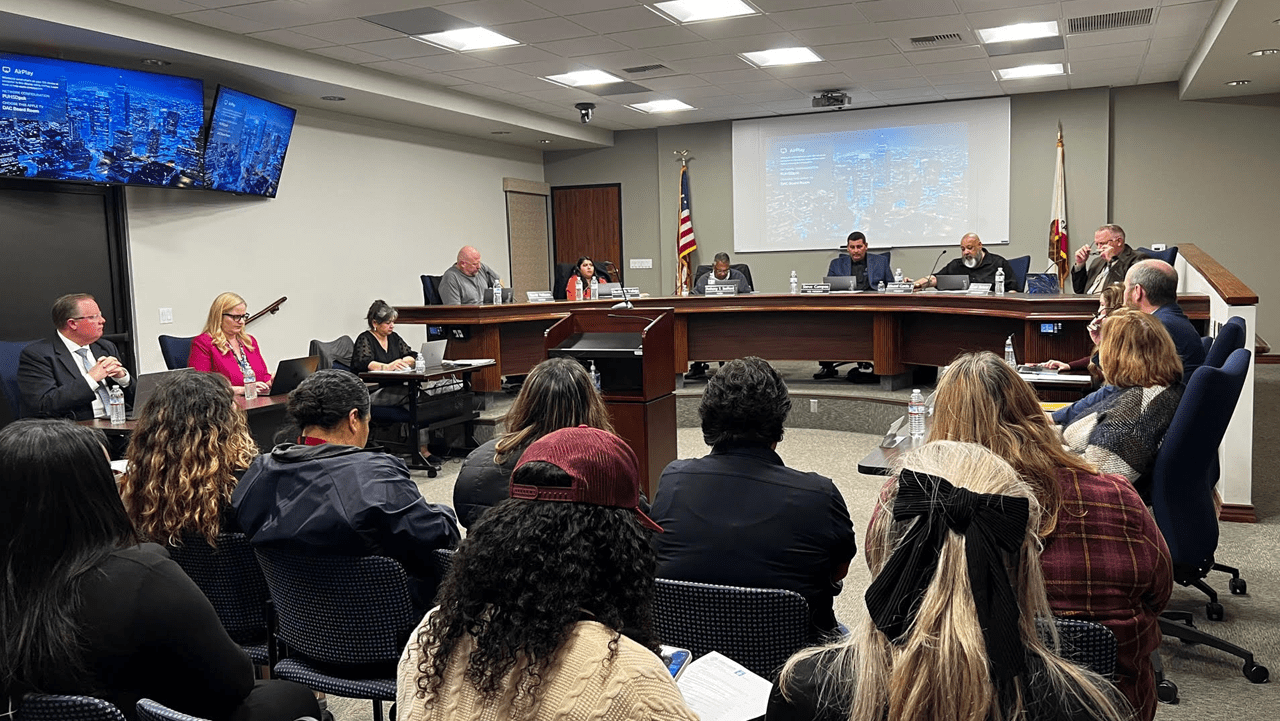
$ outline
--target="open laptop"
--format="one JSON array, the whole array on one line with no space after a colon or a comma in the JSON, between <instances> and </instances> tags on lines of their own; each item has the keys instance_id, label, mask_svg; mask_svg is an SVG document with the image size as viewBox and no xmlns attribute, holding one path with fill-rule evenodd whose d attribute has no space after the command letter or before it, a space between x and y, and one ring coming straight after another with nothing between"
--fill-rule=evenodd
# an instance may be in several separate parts
<instances>
[{"instance_id":1,"label":"open laptop","mask_svg":"<svg viewBox=\"0 0 1280 721\"><path fill-rule=\"evenodd\" d=\"M319 358L318 354L300 358L281 360L272 381L270 396L286 395L296 388L306 377L315 372L318 366Z\"/></svg>"},{"instance_id":2,"label":"open laptop","mask_svg":"<svg viewBox=\"0 0 1280 721\"><path fill-rule=\"evenodd\" d=\"M621 283L615 282L599 283L597 291L599 298L604 298L621 297Z\"/></svg>"},{"instance_id":3,"label":"open laptop","mask_svg":"<svg viewBox=\"0 0 1280 721\"><path fill-rule=\"evenodd\" d=\"M952 290L968 290L970 283L970 277L967 275L936 275L936 288L941 291Z\"/></svg>"},{"instance_id":4,"label":"open laptop","mask_svg":"<svg viewBox=\"0 0 1280 721\"><path fill-rule=\"evenodd\" d=\"M420 353L425 363L425 367L429 369L439 368L450 369L468 367L470 363L449 361L444 360L444 355L447 349L448 339L444 340L428 341L420 346Z\"/></svg>"},{"instance_id":5,"label":"open laptop","mask_svg":"<svg viewBox=\"0 0 1280 721\"><path fill-rule=\"evenodd\" d=\"M513 302L513 288L501 287L502 295L502 304L508 304ZM484 291L482 303L487 305L493 303L493 288L486 288Z\"/></svg>"},{"instance_id":6,"label":"open laptop","mask_svg":"<svg viewBox=\"0 0 1280 721\"><path fill-rule=\"evenodd\" d=\"M140 375L134 380L136 384L133 406L127 411L127 420L138 420L140 412L155 392L161 382L178 374L192 372L197 372L190 368L181 368L172 370Z\"/></svg>"},{"instance_id":7,"label":"open laptop","mask_svg":"<svg viewBox=\"0 0 1280 721\"><path fill-rule=\"evenodd\" d=\"M823 278L823 282L829 285L831 291L855 291L860 289L862 276L827 276Z\"/></svg>"}]
</instances>

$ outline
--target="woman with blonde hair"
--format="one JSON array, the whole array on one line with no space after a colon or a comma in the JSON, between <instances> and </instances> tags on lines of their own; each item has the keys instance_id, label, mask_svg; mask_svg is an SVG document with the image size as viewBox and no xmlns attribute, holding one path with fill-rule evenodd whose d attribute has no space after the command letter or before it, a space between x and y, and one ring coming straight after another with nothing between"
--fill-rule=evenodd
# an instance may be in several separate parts
<instances>
[{"instance_id":1,"label":"woman with blonde hair","mask_svg":"<svg viewBox=\"0 0 1280 721\"><path fill-rule=\"evenodd\" d=\"M528 375L504 420L505 433L483 444L468 455L457 478L453 500L460 524L469 529L485 511L508 497L508 484L512 471L526 448L534 441L555 430L585 425L614 433L607 407L581 362L571 358L550 358L538 364Z\"/></svg>"},{"instance_id":2,"label":"woman with blonde hair","mask_svg":"<svg viewBox=\"0 0 1280 721\"><path fill-rule=\"evenodd\" d=\"M219 532L239 530L229 502L236 483L259 452L249 432L245 416L236 405L228 380L215 374L185 372L162 381L142 411L137 429L132 433L127 451L128 467L120 483L120 494L129 517L141 537L159 544L177 545L185 533L202 536L212 547Z\"/></svg>"},{"instance_id":3,"label":"woman with blonde hair","mask_svg":"<svg viewBox=\"0 0 1280 721\"><path fill-rule=\"evenodd\" d=\"M868 615L847 637L826 646L802 651L786 663L770 697L767 720L946 721L1093 719L1121 721L1129 712L1106 679L1056 656L1057 632L1050 629L1047 642L1041 639L1039 628L1053 629L1039 561L1040 507L1030 487L1019 480L1013 468L982 446L938 440L905 454L868 530L865 552L873 579L865 594Z\"/></svg>"},{"instance_id":4,"label":"woman with blonde hair","mask_svg":"<svg viewBox=\"0 0 1280 721\"><path fill-rule=\"evenodd\" d=\"M205 372L215 372L227 378L236 395L244 395L244 380L246 371L252 370L258 394L263 395L270 393L271 377L256 340L246 332L245 327L249 317L245 300L233 292L224 292L217 296L211 306L203 332L193 339L188 363L189 367Z\"/></svg>"},{"instance_id":5,"label":"woman with blonde hair","mask_svg":"<svg viewBox=\"0 0 1280 721\"><path fill-rule=\"evenodd\" d=\"M1101 370L1097 364L1097 345L1099 341L1101 324L1111 312L1125 305L1123 283L1114 283L1103 288L1099 296L1099 306L1093 318L1087 326L1087 330L1095 346L1088 356L1066 363L1055 360L1049 360L1039 365L1049 369L1058 371L1087 369L1096 386L1102 383Z\"/></svg>"},{"instance_id":6,"label":"woman with blonde hair","mask_svg":"<svg viewBox=\"0 0 1280 721\"><path fill-rule=\"evenodd\" d=\"M1057 615L1100 623L1112 630L1117 639L1117 686L1144 721L1153 718L1158 704L1150 655L1162 642L1158 616L1168 601L1173 584L1171 558L1163 536L1131 484L1123 476L1100 474L1094 465L1081 456L1064 449L1058 433L1041 409L1033 389L994 353L984 352L957 356L939 381L930 440L948 440L981 444L1009 463L1031 488L1042 509L1039 532L1044 544L1041 563L1050 605Z\"/></svg>"}]
</instances>

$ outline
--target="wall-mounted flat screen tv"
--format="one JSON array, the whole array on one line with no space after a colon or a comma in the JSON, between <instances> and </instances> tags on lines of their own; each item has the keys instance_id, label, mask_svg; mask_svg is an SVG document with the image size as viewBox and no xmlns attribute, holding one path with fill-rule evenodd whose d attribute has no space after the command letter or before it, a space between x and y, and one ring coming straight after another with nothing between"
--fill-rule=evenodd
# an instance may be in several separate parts
<instances>
[{"instance_id":1,"label":"wall-mounted flat screen tv","mask_svg":"<svg viewBox=\"0 0 1280 721\"><path fill-rule=\"evenodd\" d=\"M223 86L219 86L210 122L205 151L205 181L209 189L275 198L297 110Z\"/></svg>"},{"instance_id":2,"label":"wall-mounted flat screen tv","mask_svg":"<svg viewBox=\"0 0 1280 721\"><path fill-rule=\"evenodd\" d=\"M203 84L201 80L46 58L0 53L0 176L174 187L200 187L202 180L200 141L204 120Z\"/></svg>"}]
</instances>

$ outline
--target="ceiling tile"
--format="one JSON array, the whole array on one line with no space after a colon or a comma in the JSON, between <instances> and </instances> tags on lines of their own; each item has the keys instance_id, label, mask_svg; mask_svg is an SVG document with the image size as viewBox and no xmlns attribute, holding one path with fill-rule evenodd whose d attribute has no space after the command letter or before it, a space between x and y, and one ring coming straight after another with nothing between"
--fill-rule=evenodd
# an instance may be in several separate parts
<instances>
[{"instance_id":1,"label":"ceiling tile","mask_svg":"<svg viewBox=\"0 0 1280 721\"><path fill-rule=\"evenodd\" d=\"M699 36L680 26L668 25L669 26L609 34L607 37L632 48L641 49L699 41Z\"/></svg>"},{"instance_id":2,"label":"ceiling tile","mask_svg":"<svg viewBox=\"0 0 1280 721\"><path fill-rule=\"evenodd\" d=\"M932 64L917 66L920 73L928 77L933 77L957 74L979 72L990 72L991 66L986 58L951 62L953 63Z\"/></svg>"},{"instance_id":3,"label":"ceiling tile","mask_svg":"<svg viewBox=\"0 0 1280 721\"><path fill-rule=\"evenodd\" d=\"M681 44L648 49L647 52L664 61L674 61L692 58L701 58L720 54L724 52L718 44L707 41Z\"/></svg>"},{"instance_id":4,"label":"ceiling tile","mask_svg":"<svg viewBox=\"0 0 1280 721\"><path fill-rule=\"evenodd\" d=\"M245 3L224 7L225 12L259 23L268 28L278 28L312 24L342 19L347 16L355 16L355 12L338 11L316 4L305 3L298 0L271 0L267 2Z\"/></svg>"},{"instance_id":5,"label":"ceiling tile","mask_svg":"<svg viewBox=\"0 0 1280 721\"><path fill-rule=\"evenodd\" d=\"M1066 52L1061 50L994 57L989 59L990 67L994 69L1011 68L1027 65L1061 63L1066 63Z\"/></svg>"},{"instance_id":6,"label":"ceiling tile","mask_svg":"<svg viewBox=\"0 0 1280 721\"><path fill-rule=\"evenodd\" d=\"M1102 71L1077 74L1073 72L1070 78L1070 87L1074 89L1079 88L1117 86L1124 86L1136 84L1138 77L1137 69L1129 71Z\"/></svg>"},{"instance_id":7,"label":"ceiling tile","mask_svg":"<svg viewBox=\"0 0 1280 721\"><path fill-rule=\"evenodd\" d=\"M506 91L490 86L482 84L467 84L453 87L452 89L483 97L507 99L505 98L511 94Z\"/></svg>"},{"instance_id":8,"label":"ceiling tile","mask_svg":"<svg viewBox=\"0 0 1280 721\"><path fill-rule=\"evenodd\" d=\"M644 79L643 83L655 90L662 91L700 87L710 85L707 81L694 75L687 75L681 74L662 77Z\"/></svg>"},{"instance_id":9,"label":"ceiling tile","mask_svg":"<svg viewBox=\"0 0 1280 721\"><path fill-rule=\"evenodd\" d=\"M1158 70L1153 70L1143 69L1139 76L1138 82L1143 84L1177 81L1181 78L1181 71L1172 69Z\"/></svg>"},{"instance_id":10,"label":"ceiling tile","mask_svg":"<svg viewBox=\"0 0 1280 721\"><path fill-rule=\"evenodd\" d=\"M716 97L732 94L717 85L699 86L666 90L672 96L692 104L696 104L695 101L711 97Z\"/></svg>"},{"instance_id":11,"label":"ceiling tile","mask_svg":"<svg viewBox=\"0 0 1280 721\"><path fill-rule=\"evenodd\" d=\"M812 47L838 44L855 43L860 41L884 39L888 37L885 31L880 27L871 23L860 25L848 25L833 27L822 27L791 31L793 35L805 45Z\"/></svg>"},{"instance_id":12,"label":"ceiling tile","mask_svg":"<svg viewBox=\"0 0 1280 721\"><path fill-rule=\"evenodd\" d=\"M932 84L926 79L918 77L907 77L909 78L889 79L868 81L860 84L860 87L868 91L877 92L892 90L910 89L931 88Z\"/></svg>"},{"instance_id":13,"label":"ceiling tile","mask_svg":"<svg viewBox=\"0 0 1280 721\"><path fill-rule=\"evenodd\" d=\"M302 50L308 50L335 44L330 42L284 29L276 29L252 34L248 36L258 39Z\"/></svg>"},{"instance_id":14,"label":"ceiling tile","mask_svg":"<svg viewBox=\"0 0 1280 721\"><path fill-rule=\"evenodd\" d=\"M966 17L971 27L975 29L984 29L1022 23L1060 21L1061 11L1058 3L1043 5L1038 5L978 12L967 13ZM1060 23L1060 32L1065 30L1065 23Z\"/></svg>"},{"instance_id":15,"label":"ceiling tile","mask_svg":"<svg viewBox=\"0 0 1280 721\"><path fill-rule=\"evenodd\" d=\"M780 27L787 30L805 29L866 23L867 19L857 10L856 6L848 4L814 7L784 12L773 13L768 16Z\"/></svg>"},{"instance_id":16,"label":"ceiling tile","mask_svg":"<svg viewBox=\"0 0 1280 721\"><path fill-rule=\"evenodd\" d=\"M1129 10L1134 10L1153 7L1159 3L1154 0L1065 0L1061 2L1063 17L1067 18L1080 17L1097 14Z\"/></svg>"},{"instance_id":17,"label":"ceiling tile","mask_svg":"<svg viewBox=\"0 0 1280 721\"><path fill-rule=\"evenodd\" d=\"M367 10L362 10L361 19L395 31L403 35L419 35L439 33L473 27L472 23L431 7L421 7L416 9L385 13L367 14Z\"/></svg>"},{"instance_id":18,"label":"ceiling tile","mask_svg":"<svg viewBox=\"0 0 1280 721\"><path fill-rule=\"evenodd\" d=\"M1154 35L1156 37L1174 37L1203 31L1207 25L1218 3L1214 1L1206 1L1159 8Z\"/></svg>"},{"instance_id":19,"label":"ceiling tile","mask_svg":"<svg viewBox=\"0 0 1280 721\"><path fill-rule=\"evenodd\" d=\"M603 34L659 27L672 27L672 22L643 6L631 6L623 8L572 15L572 21L597 33Z\"/></svg>"},{"instance_id":20,"label":"ceiling tile","mask_svg":"<svg viewBox=\"0 0 1280 721\"><path fill-rule=\"evenodd\" d=\"M624 51L613 53L607 53L576 57L575 60L597 69L608 70L616 72L628 67L635 67L656 64L661 64L659 60L650 54L638 51Z\"/></svg>"},{"instance_id":21,"label":"ceiling tile","mask_svg":"<svg viewBox=\"0 0 1280 721\"><path fill-rule=\"evenodd\" d=\"M699 76L711 83L718 85L769 80L774 79L760 69L748 69L703 73L699 73Z\"/></svg>"},{"instance_id":22,"label":"ceiling tile","mask_svg":"<svg viewBox=\"0 0 1280 721\"><path fill-rule=\"evenodd\" d=\"M438 6L439 10L481 26L490 27L498 25L554 17L553 13L523 0L471 0L471 1Z\"/></svg>"},{"instance_id":23,"label":"ceiling tile","mask_svg":"<svg viewBox=\"0 0 1280 721\"><path fill-rule=\"evenodd\" d=\"M497 65L512 65L539 62L562 62L563 59L538 47L526 45L495 48L468 52L467 54Z\"/></svg>"},{"instance_id":24,"label":"ceiling tile","mask_svg":"<svg viewBox=\"0 0 1280 721\"><path fill-rule=\"evenodd\" d=\"M973 13L987 11L1043 4L1046 0L956 0L957 4L961 10L966 13Z\"/></svg>"},{"instance_id":25,"label":"ceiling tile","mask_svg":"<svg viewBox=\"0 0 1280 721\"><path fill-rule=\"evenodd\" d=\"M1091 60L1072 61L1069 65L1071 73L1081 72L1086 73L1102 71L1132 70L1135 75L1143 59L1137 56L1106 58Z\"/></svg>"},{"instance_id":26,"label":"ceiling tile","mask_svg":"<svg viewBox=\"0 0 1280 721\"><path fill-rule=\"evenodd\" d=\"M846 73L862 86L866 87L868 83L881 80L889 80L910 79L920 77L915 67L906 67L877 69Z\"/></svg>"},{"instance_id":27,"label":"ceiling tile","mask_svg":"<svg viewBox=\"0 0 1280 721\"><path fill-rule=\"evenodd\" d=\"M276 28L272 26L256 22L218 10L203 10L194 12L184 13L172 16L181 19L235 33L244 34L263 31Z\"/></svg>"},{"instance_id":28,"label":"ceiling tile","mask_svg":"<svg viewBox=\"0 0 1280 721\"><path fill-rule=\"evenodd\" d=\"M766 79L737 83L721 83L721 86L732 93L739 95L743 95L747 93L753 93L771 91L785 90L789 92L795 92L793 88L781 81L776 79Z\"/></svg>"},{"instance_id":29,"label":"ceiling tile","mask_svg":"<svg viewBox=\"0 0 1280 721\"><path fill-rule=\"evenodd\" d=\"M310 52L327 57L352 63L371 63L385 61L386 59L380 56L346 46L334 46L332 47L320 48L311 50Z\"/></svg>"},{"instance_id":30,"label":"ceiling tile","mask_svg":"<svg viewBox=\"0 0 1280 721\"><path fill-rule=\"evenodd\" d=\"M488 66L487 62L470 54L451 53L403 60L408 64L422 67L435 72L450 72Z\"/></svg>"},{"instance_id":31,"label":"ceiling tile","mask_svg":"<svg viewBox=\"0 0 1280 721\"><path fill-rule=\"evenodd\" d=\"M899 55L899 49L889 40L874 40L821 46L815 50L825 59L829 61L878 56L885 55Z\"/></svg>"},{"instance_id":32,"label":"ceiling tile","mask_svg":"<svg viewBox=\"0 0 1280 721\"><path fill-rule=\"evenodd\" d=\"M761 106L765 109L788 115L816 113L819 109L812 108L812 99L806 95L801 97L783 101L761 102Z\"/></svg>"},{"instance_id":33,"label":"ceiling tile","mask_svg":"<svg viewBox=\"0 0 1280 721\"><path fill-rule=\"evenodd\" d=\"M798 91L812 94L828 90L842 90L848 93L857 86L849 76L837 73L827 75L787 79L787 84Z\"/></svg>"},{"instance_id":34,"label":"ceiling tile","mask_svg":"<svg viewBox=\"0 0 1280 721\"><path fill-rule=\"evenodd\" d=\"M917 66L955 62L965 60L984 59L988 56L982 45L969 45L967 46L950 48L905 52L906 57Z\"/></svg>"},{"instance_id":35,"label":"ceiling tile","mask_svg":"<svg viewBox=\"0 0 1280 721\"><path fill-rule=\"evenodd\" d=\"M198 11L207 7L181 0L112 0L120 4L163 14L173 14Z\"/></svg>"},{"instance_id":36,"label":"ceiling tile","mask_svg":"<svg viewBox=\"0 0 1280 721\"><path fill-rule=\"evenodd\" d=\"M1057 91L1069 89L1069 76L1063 75L1044 78L1027 79L1001 82L1001 86L1007 93L1016 94L1035 92L1042 92Z\"/></svg>"},{"instance_id":37,"label":"ceiling tile","mask_svg":"<svg viewBox=\"0 0 1280 721\"><path fill-rule=\"evenodd\" d=\"M450 51L405 37L365 43L350 44L349 47L374 54L384 58L395 60L441 54Z\"/></svg>"},{"instance_id":38,"label":"ceiling tile","mask_svg":"<svg viewBox=\"0 0 1280 721\"><path fill-rule=\"evenodd\" d=\"M471 82L488 84L501 81L506 81L530 79L530 76L504 67L492 66L465 70L451 71L450 74Z\"/></svg>"},{"instance_id":39,"label":"ceiling tile","mask_svg":"<svg viewBox=\"0 0 1280 721\"><path fill-rule=\"evenodd\" d=\"M539 47L562 57L572 57L628 50L626 45L603 36L593 35L586 37L541 43Z\"/></svg>"},{"instance_id":40,"label":"ceiling tile","mask_svg":"<svg viewBox=\"0 0 1280 721\"><path fill-rule=\"evenodd\" d=\"M1141 69L1144 75L1148 72L1169 71L1176 71L1180 75L1186 65L1183 63L1144 63Z\"/></svg>"},{"instance_id":41,"label":"ceiling tile","mask_svg":"<svg viewBox=\"0 0 1280 721\"><path fill-rule=\"evenodd\" d=\"M951 85L934 84L934 89L945 95L949 95L959 93L978 92L1000 94L1001 90L993 75L988 74L985 80L981 82L977 82L963 83Z\"/></svg>"},{"instance_id":42,"label":"ceiling tile","mask_svg":"<svg viewBox=\"0 0 1280 721\"><path fill-rule=\"evenodd\" d=\"M733 38L727 38L716 41L716 45L720 48L723 53L738 53L792 47L804 46L794 35L784 32L777 32L761 35L756 35Z\"/></svg>"},{"instance_id":43,"label":"ceiling tile","mask_svg":"<svg viewBox=\"0 0 1280 721\"><path fill-rule=\"evenodd\" d=\"M944 93L943 97L948 100L953 100L976 99L1003 95L1000 89L997 85L993 90L987 91L980 91Z\"/></svg>"},{"instance_id":44,"label":"ceiling tile","mask_svg":"<svg viewBox=\"0 0 1280 721\"><path fill-rule=\"evenodd\" d=\"M901 54L895 55L886 55L830 62L833 67L842 72L852 75L866 71L890 68L912 68L912 74L918 74L908 60Z\"/></svg>"},{"instance_id":45,"label":"ceiling tile","mask_svg":"<svg viewBox=\"0 0 1280 721\"><path fill-rule=\"evenodd\" d=\"M826 62L809 63L763 68L771 76L782 79L840 73L839 69Z\"/></svg>"},{"instance_id":46,"label":"ceiling tile","mask_svg":"<svg viewBox=\"0 0 1280 721\"><path fill-rule=\"evenodd\" d=\"M1171 51L1148 52L1145 58L1146 63L1185 63L1189 58L1191 54L1191 50L1169 50Z\"/></svg>"},{"instance_id":47,"label":"ceiling tile","mask_svg":"<svg viewBox=\"0 0 1280 721\"><path fill-rule=\"evenodd\" d=\"M990 68L981 70L963 73L934 75L926 69L933 66L928 66L919 69L928 81L936 87L941 86L967 84L978 82L995 82L994 75Z\"/></svg>"},{"instance_id":48,"label":"ceiling tile","mask_svg":"<svg viewBox=\"0 0 1280 721\"><path fill-rule=\"evenodd\" d=\"M566 19L558 17L495 26L493 30L507 36L525 43L540 43L594 35L592 31Z\"/></svg>"},{"instance_id":49,"label":"ceiling tile","mask_svg":"<svg viewBox=\"0 0 1280 721\"><path fill-rule=\"evenodd\" d=\"M350 19L331 22L291 27L292 31L338 44L351 44L405 38L404 34L361 19Z\"/></svg>"},{"instance_id":50,"label":"ceiling tile","mask_svg":"<svg viewBox=\"0 0 1280 721\"><path fill-rule=\"evenodd\" d=\"M875 23L935 17L958 14L959 9L953 0L870 0L872 1L859 3L858 8L867 19Z\"/></svg>"},{"instance_id":51,"label":"ceiling tile","mask_svg":"<svg viewBox=\"0 0 1280 721\"><path fill-rule=\"evenodd\" d=\"M1068 35L1066 39L1067 50L1075 50L1079 48L1101 45L1107 45L1148 40L1152 35L1152 26L1147 26Z\"/></svg>"},{"instance_id":52,"label":"ceiling tile","mask_svg":"<svg viewBox=\"0 0 1280 721\"><path fill-rule=\"evenodd\" d=\"M198 8L211 9L215 9L238 4L243 4L250 0L186 0L191 4L198 6Z\"/></svg>"},{"instance_id":53,"label":"ceiling tile","mask_svg":"<svg viewBox=\"0 0 1280 721\"><path fill-rule=\"evenodd\" d=\"M739 70L747 69L752 67L749 63L735 55L727 55L702 58L693 58L685 60L664 62L669 66L686 73L711 73L720 71Z\"/></svg>"},{"instance_id":54,"label":"ceiling tile","mask_svg":"<svg viewBox=\"0 0 1280 721\"><path fill-rule=\"evenodd\" d=\"M554 104L565 102L590 102L595 100L600 96L575 88L569 88L547 83L549 89L522 93L522 95Z\"/></svg>"},{"instance_id":55,"label":"ceiling tile","mask_svg":"<svg viewBox=\"0 0 1280 721\"><path fill-rule=\"evenodd\" d=\"M630 6L635 4L635 0L531 0L534 4L559 15L568 15Z\"/></svg>"},{"instance_id":56,"label":"ceiling tile","mask_svg":"<svg viewBox=\"0 0 1280 721\"><path fill-rule=\"evenodd\" d=\"M1149 47L1152 52L1159 52L1184 49L1189 51L1194 50L1198 45L1202 33L1195 33L1197 34L1154 38L1149 42Z\"/></svg>"},{"instance_id":57,"label":"ceiling tile","mask_svg":"<svg viewBox=\"0 0 1280 721\"><path fill-rule=\"evenodd\" d=\"M769 34L784 30L772 20L770 15L755 15L689 24L685 26L698 35L707 39L713 40Z\"/></svg>"},{"instance_id":58,"label":"ceiling tile","mask_svg":"<svg viewBox=\"0 0 1280 721\"><path fill-rule=\"evenodd\" d=\"M466 84L468 82L443 73L433 73L421 68L422 75L418 76L422 80L447 87Z\"/></svg>"},{"instance_id":59,"label":"ceiling tile","mask_svg":"<svg viewBox=\"0 0 1280 721\"><path fill-rule=\"evenodd\" d=\"M872 92L876 97L885 100L942 100L943 98L931 87L923 88L912 88L888 90L880 90Z\"/></svg>"},{"instance_id":60,"label":"ceiling tile","mask_svg":"<svg viewBox=\"0 0 1280 721\"><path fill-rule=\"evenodd\" d=\"M754 103L758 103L784 101L801 101L808 102L807 96L801 92L789 87L784 88L757 92L743 93L738 93L739 96L745 100Z\"/></svg>"},{"instance_id":61,"label":"ceiling tile","mask_svg":"<svg viewBox=\"0 0 1280 721\"><path fill-rule=\"evenodd\" d=\"M511 65L510 68L531 76L543 77L590 69L587 65L571 60L562 58L558 58L550 60Z\"/></svg>"},{"instance_id":62,"label":"ceiling tile","mask_svg":"<svg viewBox=\"0 0 1280 721\"><path fill-rule=\"evenodd\" d=\"M1141 56L1148 51L1148 41L1138 41L1136 42L1122 43L1111 45L1099 45L1070 51L1068 55L1071 60L1084 60L1120 57Z\"/></svg>"}]
</instances>

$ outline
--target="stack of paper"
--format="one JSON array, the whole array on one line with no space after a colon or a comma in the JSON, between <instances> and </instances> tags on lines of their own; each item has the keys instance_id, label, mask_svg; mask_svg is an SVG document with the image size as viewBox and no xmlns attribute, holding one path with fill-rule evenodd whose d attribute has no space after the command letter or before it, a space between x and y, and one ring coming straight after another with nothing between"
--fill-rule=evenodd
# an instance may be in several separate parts
<instances>
[{"instance_id":1,"label":"stack of paper","mask_svg":"<svg viewBox=\"0 0 1280 721\"><path fill-rule=\"evenodd\" d=\"M689 664L684 670L677 683L688 706L699 715L702 721L748 721L764 717L771 688L771 683L721 654L713 651Z\"/></svg>"}]
</instances>

